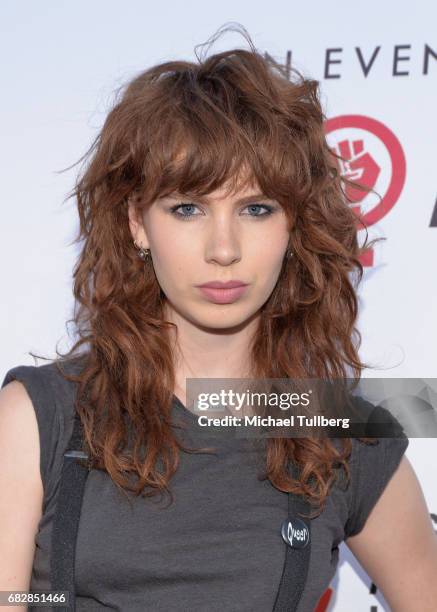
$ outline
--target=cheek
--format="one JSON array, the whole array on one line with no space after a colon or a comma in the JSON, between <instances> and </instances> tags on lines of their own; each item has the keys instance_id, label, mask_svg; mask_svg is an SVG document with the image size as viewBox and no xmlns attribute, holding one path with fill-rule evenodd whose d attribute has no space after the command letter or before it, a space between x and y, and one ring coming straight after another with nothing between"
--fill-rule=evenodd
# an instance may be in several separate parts
<instances>
[{"instance_id":1,"label":"cheek","mask_svg":"<svg viewBox=\"0 0 437 612\"><path fill-rule=\"evenodd\" d=\"M255 282L255 288L254 298L256 295L256 300L260 302L260 306L270 296L276 285L282 269L284 260L286 245L282 245L280 241L275 244L264 244L263 247L253 251L252 256L252 263L251 268Z\"/></svg>"},{"instance_id":2,"label":"cheek","mask_svg":"<svg viewBox=\"0 0 437 612\"><path fill-rule=\"evenodd\" d=\"M252 244L250 251L249 258L251 262L250 266L256 276L268 277L280 272L285 254L287 243L282 244L281 240L274 241L266 241Z\"/></svg>"},{"instance_id":3,"label":"cheek","mask_svg":"<svg viewBox=\"0 0 437 612\"><path fill-rule=\"evenodd\" d=\"M158 281L165 293L170 295L175 292L179 292L185 288L190 275L190 271L193 267L193 262L192 245L190 250L188 245L179 239L177 240L167 237L162 240L151 243L151 247L154 254L154 269Z\"/></svg>"}]
</instances>

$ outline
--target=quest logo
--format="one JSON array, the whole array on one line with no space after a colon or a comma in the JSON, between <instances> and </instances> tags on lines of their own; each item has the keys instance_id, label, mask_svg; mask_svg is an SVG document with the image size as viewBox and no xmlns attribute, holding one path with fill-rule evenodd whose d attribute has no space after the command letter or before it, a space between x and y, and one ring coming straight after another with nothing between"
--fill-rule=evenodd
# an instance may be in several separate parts
<instances>
[{"instance_id":1,"label":"quest logo","mask_svg":"<svg viewBox=\"0 0 437 612\"><path fill-rule=\"evenodd\" d=\"M358 228L368 227L380 221L396 204L401 194L406 179L406 161L402 146L393 132L381 122L363 115L345 115L328 119L325 123L325 132L328 143L332 151L342 159L337 161L341 176L367 188L374 189L376 193L368 192L348 185L343 188L352 208L357 215ZM373 249L369 248L361 257L362 266L373 266L374 260Z\"/></svg>"}]
</instances>

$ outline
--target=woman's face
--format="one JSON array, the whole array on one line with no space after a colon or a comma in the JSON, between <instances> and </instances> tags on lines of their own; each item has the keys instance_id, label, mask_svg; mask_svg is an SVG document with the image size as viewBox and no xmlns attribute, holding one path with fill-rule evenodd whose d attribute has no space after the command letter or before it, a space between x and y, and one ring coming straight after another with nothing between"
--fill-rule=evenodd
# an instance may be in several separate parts
<instances>
[{"instance_id":1,"label":"woman's face","mask_svg":"<svg viewBox=\"0 0 437 612\"><path fill-rule=\"evenodd\" d=\"M194 198L175 193L157 200L136 218L133 206L129 205L129 219L131 232L138 245L150 249L155 273L160 286L166 297L166 308L195 325L212 330L226 329L241 325L258 314L272 292L279 277L289 238L286 214L278 202L259 195L258 189L246 187L232 195L226 195L223 187L205 197ZM244 289L204 291L198 286L213 281L240 281L246 285ZM150 260L144 265L151 265Z\"/></svg>"}]
</instances>

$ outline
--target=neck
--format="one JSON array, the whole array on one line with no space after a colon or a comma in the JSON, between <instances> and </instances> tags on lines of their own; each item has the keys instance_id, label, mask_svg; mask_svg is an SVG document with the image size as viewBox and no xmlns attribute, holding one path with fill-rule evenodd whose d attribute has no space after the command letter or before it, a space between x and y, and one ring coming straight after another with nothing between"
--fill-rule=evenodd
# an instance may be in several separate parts
<instances>
[{"instance_id":1,"label":"neck","mask_svg":"<svg viewBox=\"0 0 437 612\"><path fill-rule=\"evenodd\" d=\"M170 308L166 314L166 319L176 324L177 328L177 336L175 330L170 330L174 357L174 365L176 385L175 393L185 406L186 404L186 378L250 378L250 364L251 344L259 324L259 313L245 323L234 328L220 329L211 329L198 326L189 321Z\"/></svg>"}]
</instances>

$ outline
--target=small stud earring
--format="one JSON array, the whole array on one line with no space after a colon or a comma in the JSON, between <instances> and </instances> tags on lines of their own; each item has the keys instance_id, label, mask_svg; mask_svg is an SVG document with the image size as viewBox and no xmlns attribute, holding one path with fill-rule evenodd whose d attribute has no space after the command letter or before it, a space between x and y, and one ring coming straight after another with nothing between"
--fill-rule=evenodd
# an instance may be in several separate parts
<instances>
[{"instance_id":1,"label":"small stud earring","mask_svg":"<svg viewBox=\"0 0 437 612\"><path fill-rule=\"evenodd\" d=\"M136 243L136 241L134 241L134 246L137 248L138 252L138 256L144 261L146 261L150 255L150 249L145 249L141 246Z\"/></svg>"}]
</instances>

